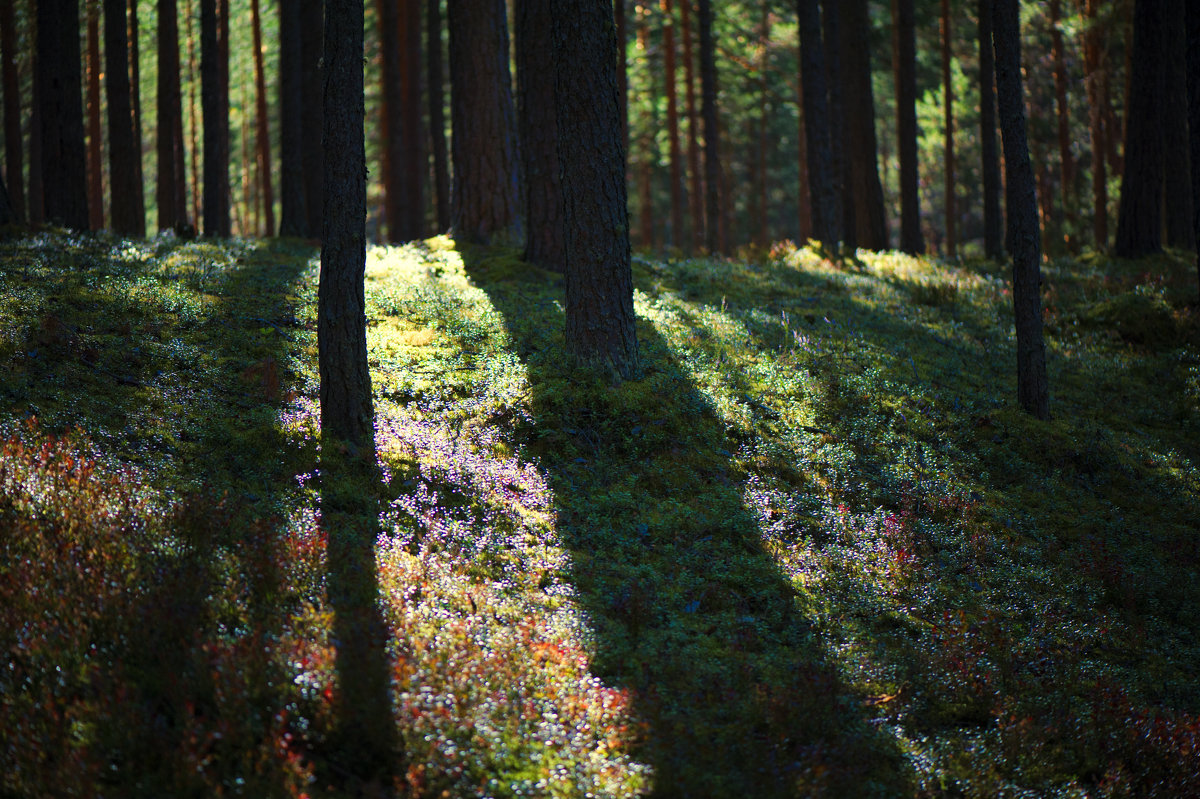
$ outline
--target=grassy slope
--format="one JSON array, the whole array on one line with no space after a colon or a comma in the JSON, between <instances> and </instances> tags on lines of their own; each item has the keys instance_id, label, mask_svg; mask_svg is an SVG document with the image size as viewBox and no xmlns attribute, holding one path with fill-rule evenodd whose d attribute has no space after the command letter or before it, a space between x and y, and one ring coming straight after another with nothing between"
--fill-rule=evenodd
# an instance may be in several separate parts
<instances>
[{"instance_id":1,"label":"grassy slope","mask_svg":"<svg viewBox=\"0 0 1200 799\"><path fill-rule=\"evenodd\" d=\"M448 240L370 253L366 291L384 487L343 486L387 501L376 556L397 722L409 758L398 779L419 795L858 795L1183 795L1200 792L1196 521L1200 516L1200 342L1186 303L1195 274L1182 262L1061 261L1045 269L1053 422L1036 422L1013 408L1010 300L1003 270L988 263L959 268L888 254L838 266L809 251L780 250L770 263L638 261L634 267L644 379L613 388L570 370L562 351L561 285L501 250L457 252ZM297 244L137 244L46 235L0 249L0 479L0 523L14 531L0 545L0 641L11 661L0 682L0 728L20 731L5 750L0 784L7 793L162 794L347 795L362 791L339 729L335 620L326 596L325 542L344 533L318 514L321 457L317 446L314 253Z\"/></svg>"}]
</instances>

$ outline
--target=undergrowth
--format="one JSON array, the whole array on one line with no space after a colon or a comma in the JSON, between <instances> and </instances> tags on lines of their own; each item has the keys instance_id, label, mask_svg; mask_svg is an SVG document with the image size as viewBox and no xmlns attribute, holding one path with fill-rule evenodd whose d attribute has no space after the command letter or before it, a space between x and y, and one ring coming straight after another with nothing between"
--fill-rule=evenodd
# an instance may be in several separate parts
<instances>
[{"instance_id":1,"label":"undergrowth","mask_svg":"<svg viewBox=\"0 0 1200 799\"><path fill-rule=\"evenodd\" d=\"M564 353L561 280L500 249L459 249L449 238L369 251L366 289L380 479L357 477L319 446L315 332L316 252L299 242L140 242L47 233L0 245L0 730L0 794L18 796L427 796L1183 796L1200 794L1200 681L1197 674L1200 352L1190 265L1170 257L1130 263L1093 256L1046 265L1044 290L1053 420L1034 421L1015 406L1010 284L1000 264L950 265L888 253L835 262L819 251L780 245L758 261L634 260L642 379L615 386L574 368ZM332 495L381 498L373 560L392 724L404 756L385 786L362 779L345 729L338 607L330 597L336 543L362 533L321 503Z\"/></svg>"}]
</instances>

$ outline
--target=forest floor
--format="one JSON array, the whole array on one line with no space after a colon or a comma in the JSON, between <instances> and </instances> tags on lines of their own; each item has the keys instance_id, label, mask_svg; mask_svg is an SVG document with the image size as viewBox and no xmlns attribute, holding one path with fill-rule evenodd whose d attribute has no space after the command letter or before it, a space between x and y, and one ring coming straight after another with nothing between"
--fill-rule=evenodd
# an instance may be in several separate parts
<instances>
[{"instance_id":1,"label":"forest floor","mask_svg":"<svg viewBox=\"0 0 1200 799\"><path fill-rule=\"evenodd\" d=\"M136 242L48 233L0 242L0 796L387 796L512 796L1200 796L1200 333L1193 265L1175 257L1129 263L1091 255L1044 266L1052 421L1037 421L1016 408L1010 286L1005 266L877 254L837 263L812 250L780 246L760 262L634 259L642 379L614 386L574 370L564 352L561 278L522 264L511 251L458 249L448 238L368 252L366 295L380 471L373 480L346 466L353 453L320 451L316 340L317 252L302 242ZM377 597L384 632L367 653L387 672L378 702L354 710L341 701L347 618L329 593L335 582L356 581ZM353 726L363 713L381 715L396 738L385 768L364 776L355 759ZM360 517L321 511L357 496ZM356 561L352 543L365 534L375 545Z\"/></svg>"}]
</instances>

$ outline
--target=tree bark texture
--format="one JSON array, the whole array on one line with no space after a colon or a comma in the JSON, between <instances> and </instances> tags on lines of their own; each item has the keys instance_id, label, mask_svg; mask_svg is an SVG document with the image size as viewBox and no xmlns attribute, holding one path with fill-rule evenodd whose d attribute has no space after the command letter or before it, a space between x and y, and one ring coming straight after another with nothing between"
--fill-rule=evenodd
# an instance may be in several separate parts
<instances>
[{"instance_id":1,"label":"tree bark texture","mask_svg":"<svg viewBox=\"0 0 1200 799\"><path fill-rule=\"evenodd\" d=\"M43 132L41 107L40 70L36 48L33 57L32 97L30 117L29 156L29 220L32 225L42 225L45 221L43 158Z\"/></svg>"},{"instance_id":2,"label":"tree bark texture","mask_svg":"<svg viewBox=\"0 0 1200 799\"><path fill-rule=\"evenodd\" d=\"M854 206L855 239L858 246L873 250L886 250L889 245L882 186L878 171L874 105L871 74L870 37L870 22L867 0L841 0L841 46L844 107L847 124L846 137L846 201Z\"/></svg>"},{"instance_id":3,"label":"tree bark texture","mask_svg":"<svg viewBox=\"0 0 1200 799\"><path fill-rule=\"evenodd\" d=\"M1013 296L1017 345L1017 377L1019 402L1026 411L1040 419L1049 418L1049 394L1046 371L1040 296L1040 272L1041 246L1037 215L1037 198L1028 147L1020 58L1019 0L993 0L993 33L998 103L1007 176L1006 199L1009 239L1013 260Z\"/></svg>"},{"instance_id":4,"label":"tree bark texture","mask_svg":"<svg viewBox=\"0 0 1200 799\"><path fill-rule=\"evenodd\" d=\"M436 215L437 231L441 233L449 230L451 222L450 182L447 147L445 135L443 53L442 42L441 5L439 0L428 0L426 17L427 33L426 39L430 128L436 198Z\"/></svg>"},{"instance_id":5,"label":"tree bark texture","mask_svg":"<svg viewBox=\"0 0 1200 799\"><path fill-rule=\"evenodd\" d=\"M992 11L993 0L978 0L978 13L980 116L981 169L982 177L984 226L984 253L989 258L999 260L1004 256L1003 220L1000 203L1001 187L1000 163L996 131L996 117Z\"/></svg>"},{"instance_id":6,"label":"tree bark texture","mask_svg":"<svg viewBox=\"0 0 1200 799\"><path fill-rule=\"evenodd\" d=\"M925 247L920 216L918 146L918 128L916 112L916 67L915 0L892 0L892 11L894 39L899 175L901 208L900 249L909 254L923 254ZM995 144L993 131L993 149Z\"/></svg>"},{"instance_id":7,"label":"tree bark texture","mask_svg":"<svg viewBox=\"0 0 1200 799\"><path fill-rule=\"evenodd\" d=\"M301 27L300 0L279 0L280 73L279 77L281 213L279 233L283 236L300 237L306 235L308 222L307 217L303 152L303 110L305 99L303 94L302 75L303 54L301 40Z\"/></svg>"},{"instance_id":8,"label":"tree bark texture","mask_svg":"<svg viewBox=\"0 0 1200 799\"><path fill-rule=\"evenodd\" d=\"M144 236L145 227L144 198L144 181L142 151L144 142L140 93L140 50L138 9L139 0L128 0L128 21L129 67L133 132L137 150L137 157L133 160L139 192L139 196L143 209L141 228Z\"/></svg>"},{"instance_id":9,"label":"tree bark texture","mask_svg":"<svg viewBox=\"0 0 1200 799\"><path fill-rule=\"evenodd\" d=\"M217 0L200 0L201 46L201 99L203 119L204 174L203 179L203 231L206 236L227 237L231 235L228 137L227 133L228 123L227 105L222 103L221 76L219 65L220 55L218 44Z\"/></svg>"},{"instance_id":10,"label":"tree bark texture","mask_svg":"<svg viewBox=\"0 0 1200 799\"><path fill-rule=\"evenodd\" d=\"M1193 228L1196 241L1200 245L1200 5L1193 2L1188 4L1186 21L1187 29L1187 48L1189 114L1192 195L1193 203ZM1200 279L1200 247L1197 247L1197 272Z\"/></svg>"},{"instance_id":11,"label":"tree bark texture","mask_svg":"<svg viewBox=\"0 0 1200 799\"><path fill-rule=\"evenodd\" d=\"M365 453L374 451L374 419L367 354L364 282L365 263L366 171L364 136L363 40L363 4L354 0L326 0L323 69L325 75L323 145L329 157L325 158L323 180L327 211L323 223L319 291L318 341L322 438L349 442Z\"/></svg>"},{"instance_id":12,"label":"tree bark texture","mask_svg":"<svg viewBox=\"0 0 1200 799\"><path fill-rule=\"evenodd\" d=\"M566 251L566 342L575 357L622 379L634 379L640 372L635 325L623 147L615 53L617 40L611 4L604 0L558 0L554 16L554 49L557 62L557 119L564 208Z\"/></svg>"},{"instance_id":13,"label":"tree bark texture","mask_svg":"<svg viewBox=\"0 0 1200 799\"><path fill-rule=\"evenodd\" d=\"M797 135L798 180L798 220L801 244L813 238L813 222L811 196L811 185L808 166L808 147L805 126L805 107L803 85L798 68L796 85L798 130Z\"/></svg>"},{"instance_id":14,"label":"tree bark texture","mask_svg":"<svg viewBox=\"0 0 1200 799\"><path fill-rule=\"evenodd\" d=\"M14 220L26 219L26 209L24 187L24 162L21 123L21 97L18 76L18 57L16 27L13 0L3 0L0 4L0 58L4 97L5 165L11 210Z\"/></svg>"},{"instance_id":15,"label":"tree bark texture","mask_svg":"<svg viewBox=\"0 0 1200 799\"><path fill-rule=\"evenodd\" d=\"M405 184L405 149L407 144L403 119L405 101L401 76L403 55L400 39L401 30L399 0L376 0L376 7L381 60L380 78L382 153L382 182L385 196L384 211L388 241L394 243L406 241L409 197Z\"/></svg>"},{"instance_id":16,"label":"tree bark texture","mask_svg":"<svg viewBox=\"0 0 1200 799\"><path fill-rule=\"evenodd\" d=\"M829 107L820 8L818 0L797 0L801 46L801 74L803 87L804 115L814 237L828 247L838 248L843 238L840 200L834 180L834 166L831 142L831 119Z\"/></svg>"},{"instance_id":17,"label":"tree bark texture","mask_svg":"<svg viewBox=\"0 0 1200 799\"><path fill-rule=\"evenodd\" d=\"M1069 250L1074 247L1075 228L1075 160L1071 149L1070 118L1067 97L1067 77L1061 14L1061 0L1050 0L1048 6L1055 93L1056 114L1061 184L1061 206L1063 221L1062 240Z\"/></svg>"},{"instance_id":18,"label":"tree bark texture","mask_svg":"<svg viewBox=\"0 0 1200 799\"><path fill-rule=\"evenodd\" d=\"M157 224L160 230L172 229L182 233L188 225L181 89L178 13L176 0L158 0L158 65L156 109L157 113L157 159L156 202L158 210Z\"/></svg>"},{"instance_id":19,"label":"tree bark texture","mask_svg":"<svg viewBox=\"0 0 1200 799\"><path fill-rule=\"evenodd\" d=\"M1107 152L1110 133L1106 126L1105 108L1108 103L1108 73L1104 55L1104 41L1098 19L1098 10L1101 0L1085 0L1084 13L1084 51L1089 118L1093 196L1093 242L1096 249L1103 250L1108 246L1108 221Z\"/></svg>"},{"instance_id":20,"label":"tree bark texture","mask_svg":"<svg viewBox=\"0 0 1200 799\"><path fill-rule=\"evenodd\" d=\"M688 194L690 221L690 236L684 248L690 253L701 247L704 241L704 200L700 162L699 131L700 125L696 101L695 59L693 49L694 34L691 21L692 0L679 0L683 52L685 89L685 105L688 122L688 143L687 148L688 170L690 183Z\"/></svg>"},{"instance_id":21,"label":"tree bark texture","mask_svg":"<svg viewBox=\"0 0 1200 799\"><path fill-rule=\"evenodd\" d=\"M301 7L301 42L302 60L301 79L304 102L302 111L303 121L303 161L305 178L305 207L308 218L307 236L319 239L323 230L324 190L323 180L324 168L324 151L322 145L323 103L317 99L323 97L322 65L324 0L299 0Z\"/></svg>"},{"instance_id":22,"label":"tree bark texture","mask_svg":"<svg viewBox=\"0 0 1200 799\"><path fill-rule=\"evenodd\" d=\"M942 48L942 70L944 101L944 168L945 240L944 255L952 259L957 257L956 194L953 103L954 99L952 78L951 21L949 0L942 0L941 30Z\"/></svg>"},{"instance_id":23,"label":"tree bark texture","mask_svg":"<svg viewBox=\"0 0 1200 799\"><path fill-rule=\"evenodd\" d=\"M199 73L196 58L195 16L193 0L185 0L184 14L186 29L186 41L188 57L188 138L191 157L191 218L196 226L200 226L202 218L201 191L202 184L200 162L200 149L197 128L200 115L197 110L197 77Z\"/></svg>"},{"instance_id":24,"label":"tree bark texture","mask_svg":"<svg viewBox=\"0 0 1200 799\"><path fill-rule=\"evenodd\" d=\"M715 45L713 31L713 13L711 0L699 0L698 7L701 95L704 137L704 158L706 213L706 247L711 254L721 250L720 221L721 215L720 198L721 167L720 162L720 142L717 105L717 77L715 61Z\"/></svg>"},{"instance_id":25,"label":"tree bark texture","mask_svg":"<svg viewBox=\"0 0 1200 799\"><path fill-rule=\"evenodd\" d=\"M109 132L110 198L112 230L121 235L141 238L145 236L145 216L143 192L135 162L141 159L141 143L135 139L127 41L128 30L125 0L104 0L106 73L105 77Z\"/></svg>"},{"instance_id":26,"label":"tree bark texture","mask_svg":"<svg viewBox=\"0 0 1200 799\"><path fill-rule=\"evenodd\" d=\"M676 58L675 19L672 0L661 0L660 7L663 21L664 81L663 88L667 103L667 128L669 156L670 234L665 243L672 247L684 248L686 240L684 223L685 199L683 181L683 159L680 135L678 100L676 84Z\"/></svg>"},{"instance_id":27,"label":"tree bark texture","mask_svg":"<svg viewBox=\"0 0 1200 799\"><path fill-rule=\"evenodd\" d=\"M41 179L46 221L77 230L87 230L89 225L80 58L80 46L78 4L74 0L38 0L37 5L37 53L36 64L38 89Z\"/></svg>"},{"instance_id":28,"label":"tree bark texture","mask_svg":"<svg viewBox=\"0 0 1200 799\"><path fill-rule=\"evenodd\" d=\"M252 29L255 88L256 125L255 142L255 161L259 185L262 191L261 200L264 218L262 234L268 237L275 236L274 197L272 181L272 165L269 128L267 94L263 58L262 27L259 0L251 0Z\"/></svg>"},{"instance_id":29,"label":"tree bark texture","mask_svg":"<svg viewBox=\"0 0 1200 799\"><path fill-rule=\"evenodd\" d=\"M830 150L833 168L832 177L839 215L842 246L852 255L857 246L854 202L848 195L848 180L846 154L846 138L848 131L844 94L843 49L840 33L841 27L841 0L822 0L822 29L825 48L825 64L830 132Z\"/></svg>"},{"instance_id":30,"label":"tree bark texture","mask_svg":"<svg viewBox=\"0 0 1200 799\"><path fill-rule=\"evenodd\" d=\"M506 9L504 0L449 0L447 16L450 36L450 72L452 91L452 146L454 169L452 214L454 234L463 241L519 246L524 242L515 117L509 61Z\"/></svg>"},{"instance_id":31,"label":"tree bark texture","mask_svg":"<svg viewBox=\"0 0 1200 799\"><path fill-rule=\"evenodd\" d=\"M104 206L104 185L101 86L101 74L100 18L102 9L100 2L89 2L86 7L86 74L87 174L89 225L92 230L100 230L105 227Z\"/></svg>"},{"instance_id":32,"label":"tree bark texture","mask_svg":"<svg viewBox=\"0 0 1200 799\"><path fill-rule=\"evenodd\" d=\"M425 153L422 119L422 36L420 0L402 0L400 19L401 25L400 39L404 50L401 66L401 82L403 102L402 122L404 133L404 181L408 198L402 233L407 240L423 238L426 232L424 195L428 160Z\"/></svg>"},{"instance_id":33,"label":"tree bark texture","mask_svg":"<svg viewBox=\"0 0 1200 799\"><path fill-rule=\"evenodd\" d=\"M1162 106L1164 116L1162 125L1164 156L1164 178L1166 245L1181 249L1195 251L1197 242L1192 225L1194 203L1191 184L1191 152L1188 117L1187 32L1187 4L1194 4L1197 0L1165 0L1166 23L1164 27L1164 100Z\"/></svg>"},{"instance_id":34,"label":"tree bark texture","mask_svg":"<svg viewBox=\"0 0 1200 799\"><path fill-rule=\"evenodd\" d=\"M1163 135L1162 131L1165 72L1163 49L1166 0L1135 0L1134 9L1133 43L1123 175L1114 252L1119 257L1134 257L1161 252L1162 244L1164 165Z\"/></svg>"},{"instance_id":35,"label":"tree bark texture","mask_svg":"<svg viewBox=\"0 0 1200 799\"><path fill-rule=\"evenodd\" d=\"M515 28L518 87L518 115L520 147L526 188L526 217L529 221L524 258L528 263L561 273L565 266L562 195L557 132L553 18L555 0L515 0Z\"/></svg>"}]
</instances>

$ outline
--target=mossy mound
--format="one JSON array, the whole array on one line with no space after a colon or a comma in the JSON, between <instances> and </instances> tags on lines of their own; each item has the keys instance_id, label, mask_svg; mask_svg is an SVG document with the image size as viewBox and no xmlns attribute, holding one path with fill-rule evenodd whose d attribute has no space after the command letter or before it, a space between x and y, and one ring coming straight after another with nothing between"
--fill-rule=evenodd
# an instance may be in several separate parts
<instances>
[{"instance_id":1,"label":"mossy mound","mask_svg":"<svg viewBox=\"0 0 1200 799\"><path fill-rule=\"evenodd\" d=\"M1118 294L1084 308L1081 314L1081 323L1091 327L1108 329L1116 336L1129 343L1153 347L1169 346L1180 341L1184 328L1175 310L1166 300L1161 293L1147 286L1140 286L1133 291Z\"/></svg>"}]
</instances>

